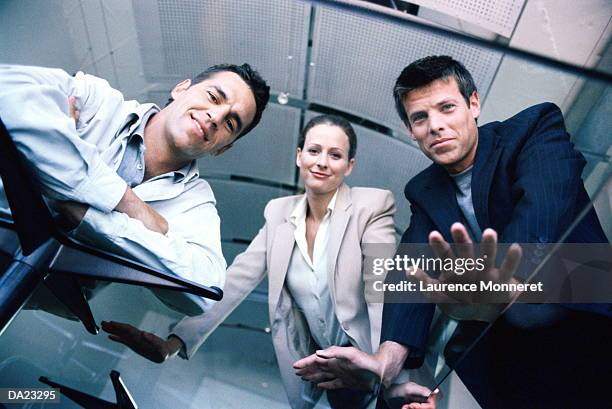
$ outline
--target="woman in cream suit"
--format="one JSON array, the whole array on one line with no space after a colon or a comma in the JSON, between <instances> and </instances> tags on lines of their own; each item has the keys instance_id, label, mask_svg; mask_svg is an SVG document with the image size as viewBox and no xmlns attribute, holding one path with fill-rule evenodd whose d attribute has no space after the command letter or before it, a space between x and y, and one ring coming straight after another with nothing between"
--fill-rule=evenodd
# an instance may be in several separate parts
<instances>
[{"instance_id":1,"label":"woman in cream suit","mask_svg":"<svg viewBox=\"0 0 612 409\"><path fill-rule=\"evenodd\" d=\"M370 353L378 349L383 304L367 302L364 295L365 287L362 262L362 244L367 243L395 243L393 215L396 209L391 191L369 188L350 188L343 182L355 166L356 136L349 122L337 116L323 115L310 120L300 136L296 159L305 188L305 194L275 199L268 203L264 212L265 224L244 253L237 256L227 272L223 299L201 316L186 318L176 325L166 343L171 353L180 346L180 357L189 358L206 339L268 274L269 312L273 342L284 386L292 408L312 408L323 391L296 376L293 367L293 362L312 354L317 349L337 345L351 345ZM328 392L328 401L336 408L357 408L367 400L357 391ZM181 338L181 346L174 337Z\"/></svg>"}]
</instances>

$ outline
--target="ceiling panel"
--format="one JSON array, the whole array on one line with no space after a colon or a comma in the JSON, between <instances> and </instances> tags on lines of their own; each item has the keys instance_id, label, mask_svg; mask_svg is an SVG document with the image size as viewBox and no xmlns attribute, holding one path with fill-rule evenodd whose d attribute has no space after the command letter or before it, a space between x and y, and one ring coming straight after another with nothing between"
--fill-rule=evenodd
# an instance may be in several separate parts
<instances>
[{"instance_id":1,"label":"ceiling panel","mask_svg":"<svg viewBox=\"0 0 612 409\"><path fill-rule=\"evenodd\" d=\"M66 29L66 21L63 10L65 4L60 0L50 0L42 2L37 0L25 0L15 1L1 0L0 5L0 63L10 64L37 65L51 67L62 67L68 70L74 70L78 68L77 60L71 39Z\"/></svg>"},{"instance_id":2,"label":"ceiling panel","mask_svg":"<svg viewBox=\"0 0 612 409\"><path fill-rule=\"evenodd\" d=\"M140 48L137 37L133 12L132 4L123 0L106 0L102 2L85 2L74 0L67 0L63 2L66 25L62 28L70 34L78 63L78 69L105 79L114 87L122 91L126 99L136 99L142 101L146 99L147 84L144 78L140 56Z\"/></svg>"},{"instance_id":3,"label":"ceiling panel","mask_svg":"<svg viewBox=\"0 0 612 409\"><path fill-rule=\"evenodd\" d=\"M217 201L217 207L221 220L221 236L223 240L239 239L251 241L264 224L263 212L266 205L271 199L294 194L290 190L238 181L229 180L207 179L213 190Z\"/></svg>"},{"instance_id":4,"label":"ceiling panel","mask_svg":"<svg viewBox=\"0 0 612 409\"><path fill-rule=\"evenodd\" d=\"M435 10L462 20L470 22L506 37L510 37L515 27L524 4L526 0L410 0L411 3Z\"/></svg>"},{"instance_id":5,"label":"ceiling panel","mask_svg":"<svg viewBox=\"0 0 612 409\"><path fill-rule=\"evenodd\" d=\"M395 80L404 67L415 60L430 55L449 55L463 62L473 75L481 96L485 96L501 59L501 54L465 44L445 37L430 34L418 29L367 18L326 8L317 8L315 15L312 56L313 65L310 69L308 88L308 97L310 101L328 105L394 128L404 131L403 125L395 112L392 91Z\"/></svg>"},{"instance_id":6,"label":"ceiling panel","mask_svg":"<svg viewBox=\"0 0 612 409\"><path fill-rule=\"evenodd\" d=\"M210 65L225 63L241 64L247 62L253 65L269 83L273 91L282 91L301 96L304 82L304 69L308 38L310 5L305 2L281 0L246 1L217 1L159 0L155 3L148 0L133 0L136 23L145 75L148 81L172 82L195 75Z\"/></svg>"},{"instance_id":7,"label":"ceiling panel","mask_svg":"<svg viewBox=\"0 0 612 409\"><path fill-rule=\"evenodd\" d=\"M395 218L395 225L399 231L405 230L408 226L411 214L409 204L404 195L404 186L411 178L431 164L430 160L417 148L407 143L357 125L353 125L358 138L358 147L355 165L352 173L347 179L347 183L352 186L364 186L391 190L394 194L397 210Z\"/></svg>"},{"instance_id":8,"label":"ceiling panel","mask_svg":"<svg viewBox=\"0 0 612 409\"><path fill-rule=\"evenodd\" d=\"M218 157L205 157L199 161L201 174L204 176L213 174L236 175L251 177L276 182L293 185L295 180L295 154L299 129L300 109L274 104L270 104L264 112L261 123L247 135L236 142L232 148Z\"/></svg>"}]
</instances>

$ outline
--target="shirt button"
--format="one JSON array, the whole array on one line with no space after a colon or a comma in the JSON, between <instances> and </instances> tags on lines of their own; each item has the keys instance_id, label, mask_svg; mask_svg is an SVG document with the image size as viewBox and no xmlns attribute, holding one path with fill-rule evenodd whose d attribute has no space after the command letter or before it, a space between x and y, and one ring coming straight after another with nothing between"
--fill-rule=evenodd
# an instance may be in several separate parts
<instances>
[{"instance_id":1,"label":"shirt button","mask_svg":"<svg viewBox=\"0 0 612 409\"><path fill-rule=\"evenodd\" d=\"M138 163L136 167L137 167L138 170L142 170L143 166L142 168L142 164Z\"/></svg>"}]
</instances>

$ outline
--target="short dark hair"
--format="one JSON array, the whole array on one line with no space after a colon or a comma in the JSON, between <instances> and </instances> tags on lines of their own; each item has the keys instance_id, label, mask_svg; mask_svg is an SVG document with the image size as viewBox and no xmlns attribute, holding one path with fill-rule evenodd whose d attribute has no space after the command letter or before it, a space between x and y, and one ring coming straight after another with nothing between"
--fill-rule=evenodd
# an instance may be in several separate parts
<instances>
[{"instance_id":1,"label":"short dark hair","mask_svg":"<svg viewBox=\"0 0 612 409\"><path fill-rule=\"evenodd\" d=\"M463 64L449 56L428 56L412 63L403 69L396 81L393 91L396 109L400 117L405 124L410 127L408 117L403 105L403 100L408 93L416 89L424 87L436 80L452 78L456 80L460 92L464 98L468 106L470 106L470 96L477 90L473 78Z\"/></svg>"},{"instance_id":2,"label":"short dark hair","mask_svg":"<svg viewBox=\"0 0 612 409\"><path fill-rule=\"evenodd\" d=\"M348 160L355 158L357 147L357 138L354 130L349 121L342 117L337 115L325 114L311 118L301 132L298 141L298 148L303 149L307 133L314 127L321 124L339 127L344 132L348 139L349 145Z\"/></svg>"},{"instance_id":3,"label":"short dark hair","mask_svg":"<svg viewBox=\"0 0 612 409\"><path fill-rule=\"evenodd\" d=\"M270 92L270 88L260 74L248 64L245 63L241 65L225 64L213 65L193 78L191 82L191 86L195 85L213 76L217 73L224 72L232 72L238 75L249 87L253 94L256 105L256 111L253 119L249 125L238 135L237 140L252 130L260 121L264 110L269 100ZM165 106L174 101L171 96Z\"/></svg>"}]
</instances>

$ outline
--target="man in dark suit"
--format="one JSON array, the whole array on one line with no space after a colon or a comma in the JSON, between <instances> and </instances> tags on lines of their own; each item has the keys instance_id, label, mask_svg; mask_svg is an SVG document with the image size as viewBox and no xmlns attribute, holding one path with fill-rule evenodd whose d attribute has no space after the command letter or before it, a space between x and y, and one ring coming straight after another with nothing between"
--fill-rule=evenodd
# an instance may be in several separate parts
<instances>
[{"instance_id":1,"label":"man in dark suit","mask_svg":"<svg viewBox=\"0 0 612 409\"><path fill-rule=\"evenodd\" d=\"M559 108L550 103L533 106L502 122L493 122L477 128L477 119L480 113L480 100L472 77L462 64L446 56L434 56L419 60L404 68L396 83L394 93L397 111L421 149L434 163L407 183L405 194L411 204L412 216L410 225L402 237L402 243L477 242L491 240L503 243L535 243L542 246L557 242L590 202L580 177L586 161L570 142ZM611 360L607 345L612 340L606 331L611 321L589 305L545 304L516 304L508 309L463 361L454 368L479 403L485 408L526 407L532 408L597 407L601 399L596 387L604 385ZM348 383L352 369L365 368L379 375L385 385L390 385L402 368L420 366L435 305L387 303L384 310L381 346L373 357L353 349L339 348L318 353L331 364L326 368L338 377L323 386L333 387ZM592 208L571 231L564 241L568 243L603 243L608 241ZM468 321L461 324L446 348L447 353L472 331L472 336L483 327ZM541 260L527 255L512 281L523 282Z\"/></svg>"}]
</instances>

